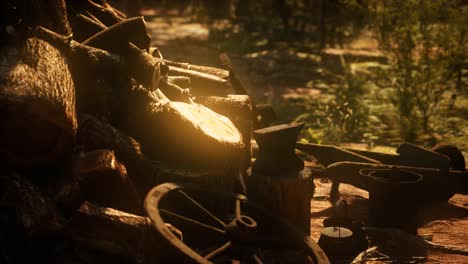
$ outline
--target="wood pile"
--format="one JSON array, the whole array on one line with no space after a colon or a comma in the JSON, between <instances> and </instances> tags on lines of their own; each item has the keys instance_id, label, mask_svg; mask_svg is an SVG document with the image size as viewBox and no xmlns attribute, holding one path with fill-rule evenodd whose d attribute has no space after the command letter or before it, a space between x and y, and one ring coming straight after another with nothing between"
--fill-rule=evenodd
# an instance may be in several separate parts
<instances>
[{"instance_id":1,"label":"wood pile","mask_svg":"<svg viewBox=\"0 0 468 264\"><path fill-rule=\"evenodd\" d=\"M103 0L53 0L39 1L28 0L24 1L5 1L0 4L0 115L0 161L4 169L0 177L0 205L2 212L0 234L0 263L11 263L39 261L60 263L105 262L113 260L130 263L151 261L151 247L141 245L155 243L149 230L148 219L144 216L142 197L161 180L158 176L161 166L179 169L189 168L204 171L225 171L224 175L236 175L220 182L236 181L250 164L250 143L253 115L252 103L249 96L238 92L240 83L230 69L226 70L165 60L156 47L150 47L150 39L143 17L129 18Z\"/></svg>"}]
</instances>

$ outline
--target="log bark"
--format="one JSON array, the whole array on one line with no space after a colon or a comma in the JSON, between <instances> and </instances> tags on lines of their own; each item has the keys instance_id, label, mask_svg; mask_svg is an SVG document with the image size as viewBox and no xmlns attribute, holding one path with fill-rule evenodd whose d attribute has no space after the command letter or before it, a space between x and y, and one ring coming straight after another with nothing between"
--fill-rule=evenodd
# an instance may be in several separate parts
<instances>
[{"instance_id":1,"label":"log bark","mask_svg":"<svg viewBox=\"0 0 468 264\"><path fill-rule=\"evenodd\" d=\"M311 210L310 206L315 187L310 171L306 169L295 177L287 177L287 174L282 178L269 177L268 175L252 175L247 180L247 190L249 198L261 205L271 212L286 220L293 225L299 230L305 234L310 234L310 214Z\"/></svg>"},{"instance_id":2,"label":"log bark","mask_svg":"<svg viewBox=\"0 0 468 264\"><path fill-rule=\"evenodd\" d=\"M143 197L150 189L156 185L156 176L157 172L153 165L142 153L140 143L113 127L109 124L89 115L80 115L78 118L77 147L86 152L101 149L109 149L114 151L118 160L122 162L127 170L128 175L132 180L137 188L140 197Z\"/></svg>"},{"instance_id":3,"label":"log bark","mask_svg":"<svg viewBox=\"0 0 468 264\"><path fill-rule=\"evenodd\" d=\"M150 222L148 218L139 216L116 210L111 208L101 207L92 203L85 202L76 213L73 217L71 221L66 227L66 235L73 240L92 248L114 255L119 255L125 257L144 258L144 263L152 263L151 258L154 254L154 247L156 244Z\"/></svg>"},{"instance_id":4,"label":"log bark","mask_svg":"<svg viewBox=\"0 0 468 264\"><path fill-rule=\"evenodd\" d=\"M146 29L146 23L143 17L138 17L134 18L128 19L115 24L110 27L103 30L83 41L82 44L105 50L112 53L125 54L128 48L128 43L130 42L140 49L148 51L150 46L151 38Z\"/></svg>"},{"instance_id":5,"label":"log bark","mask_svg":"<svg viewBox=\"0 0 468 264\"><path fill-rule=\"evenodd\" d=\"M238 168L240 159L240 153L242 146L240 133L230 120L201 105L194 103L171 102L158 90L151 92L139 87L132 92L128 109L131 109L128 124L129 133L136 137L144 147L144 153L155 159L160 159L176 164L181 168L185 166L199 167Z\"/></svg>"},{"instance_id":6,"label":"log bark","mask_svg":"<svg viewBox=\"0 0 468 264\"><path fill-rule=\"evenodd\" d=\"M0 114L3 118L0 122L2 128L9 128L0 130L0 137L3 141L0 145L0 157L11 166L19 169L46 168L58 168L69 157L73 150L77 126L75 110L75 91L72 79L67 64L58 50L46 42L35 38L28 38L18 47L4 46L0 52L1 59L4 63L0 66Z\"/></svg>"}]
</instances>

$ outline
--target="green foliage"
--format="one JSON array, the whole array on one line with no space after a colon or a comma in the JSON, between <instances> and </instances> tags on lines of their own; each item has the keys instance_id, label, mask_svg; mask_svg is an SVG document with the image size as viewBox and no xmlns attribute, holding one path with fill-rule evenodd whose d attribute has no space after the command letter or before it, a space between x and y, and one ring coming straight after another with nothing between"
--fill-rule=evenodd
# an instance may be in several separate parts
<instances>
[{"instance_id":1,"label":"green foliage","mask_svg":"<svg viewBox=\"0 0 468 264\"><path fill-rule=\"evenodd\" d=\"M305 113L296 118L295 122L306 121L309 125L303 138L307 141L317 143L326 143L330 144L345 141L357 141L375 139L374 135L368 131L369 123L369 109L362 96L366 94L367 86L367 81L365 77L355 74L348 70L346 74L342 76L340 84L337 88L330 91L334 96L325 103L316 105L310 103L311 107Z\"/></svg>"},{"instance_id":2,"label":"green foliage","mask_svg":"<svg viewBox=\"0 0 468 264\"><path fill-rule=\"evenodd\" d=\"M455 71L460 70L464 56L465 37L468 21L462 11L460 1L446 0L427 1L423 0L370 0L374 17L374 26L379 32L381 48L391 57L390 68L382 69L377 75L377 83L384 87L391 87L394 92L391 102L397 107L402 140L414 141L421 132L429 132L431 128L431 122L440 111L443 93L456 87L457 81Z\"/></svg>"}]
</instances>

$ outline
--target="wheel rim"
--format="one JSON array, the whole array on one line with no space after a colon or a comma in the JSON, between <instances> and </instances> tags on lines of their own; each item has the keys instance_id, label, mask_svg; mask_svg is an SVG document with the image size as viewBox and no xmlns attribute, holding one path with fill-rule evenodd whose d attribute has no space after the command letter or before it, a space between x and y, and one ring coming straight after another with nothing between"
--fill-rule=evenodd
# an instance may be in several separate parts
<instances>
[{"instance_id":1,"label":"wheel rim","mask_svg":"<svg viewBox=\"0 0 468 264\"><path fill-rule=\"evenodd\" d=\"M145 200L145 207L154 228L171 248L176 250L179 256L171 257L184 259L189 262L204 263L218 263L236 259L242 263L266 263L270 258L293 252L305 263L309 260L313 263L329 263L327 258L318 245L309 238L301 234L286 223L251 203L247 203L246 197L241 195L227 194L203 190L191 185L180 185L173 183L166 183L153 188L148 194ZM176 235L174 229L182 232L182 238Z\"/></svg>"}]
</instances>

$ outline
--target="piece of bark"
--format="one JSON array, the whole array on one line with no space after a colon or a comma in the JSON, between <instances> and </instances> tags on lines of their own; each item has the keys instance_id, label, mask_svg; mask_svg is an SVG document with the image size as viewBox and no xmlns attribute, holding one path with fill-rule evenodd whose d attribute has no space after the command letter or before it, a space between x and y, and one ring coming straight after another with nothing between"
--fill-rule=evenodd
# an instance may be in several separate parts
<instances>
[{"instance_id":1,"label":"piece of bark","mask_svg":"<svg viewBox=\"0 0 468 264\"><path fill-rule=\"evenodd\" d=\"M76 41L81 42L82 42L87 39L101 31L107 28L107 27L86 16L82 14L78 14L76 15L70 19L71 23L71 26L73 30L73 37Z\"/></svg>"},{"instance_id":2,"label":"piece of bark","mask_svg":"<svg viewBox=\"0 0 468 264\"><path fill-rule=\"evenodd\" d=\"M73 150L77 126L75 110L75 91L72 79L66 62L58 50L48 43L36 38L28 38L18 47L5 46L0 50L0 57L3 62L0 68L0 113L2 117L0 135L2 142L0 146L0 158L10 166L23 170L35 168L59 168L69 159Z\"/></svg>"},{"instance_id":3,"label":"piece of bark","mask_svg":"<svg viewBox=\"0 0 468 264\"><path fill-rule=\"evenodd\" d=\"M0 176L0 201L2 213L2 231L12 232L14 235L19 236L23 239L29 239L43 236L47 236L57 232L63 227L63 220L57 209L50 199L42 194L37 187L23 177L16 175Z\"/></svg>"},{"instance_id":4,"label":"piece of bark","mask_svg":"<svg viewBox=\"0 0 468 264\"><path fill-rule=\"evenodd\" d=\"M179 67L169 66L169 76L185 76L190 78L191 85L192 89L191 90L193 95L196 96L222 95L227 95L229 89L227 80L218 77L210 74L199 72L192 70L180 68Z\"/></svg>"},{"instance_id":5,"label":"piece of bark","mask_svg":"<svg viewBox=\"0 0 468 264\"><path fill-rule=\"evenodd\" d=\"M128 178L126 170L122 164L118 162L113 151L107 150L96 150L85 154L76 161L76 178L80 184L80 188L83 199L96 203L100 205L114 208L136 214L142 214L142 201L135 188L132 181Z\"/></svg>"},{"instance_id":6,"label":"piece of bark","mask_svg":"<svg viewBox=\"0 0 468 264\"><path fill-rule=\"evenodd\" d=\"M144 153L157 160L159 159L178 164L181 168L185 166L229 168L235 168L239 166L242 145L240 133L228 118L224 117L201 105L194 103L171 102L158 90L151 92L137 86L130 96L128 108L130 113L128 126L129 133L142 143Z\"/></svg>"},{"instance_id":7,"label":"piece of bark","mask_svg":"<svg viewBox=\"0 0 468 264\"><path fill-rule=\"evenodd\" d=\"M89 202L85 202L76 212L71 221L66 227L65 231L67 236L73 240L92 248L114 255L119 255L124 257L143 258L143 263L150 263L153 255L156 244L150 222L149 218L131 214L113 209L99 206Z\"/></svg>"},{"instance_id":8,"label":"piece of bark","mask_svg":"<svg viewBox=\"0 0 468 264\"><path fill-rule=\"evenodd\" d=\"M121 54L125 54L128 48L128 43L131 42L140 49L148 51L150 46L151 38L146 29L146 23L143 17L134 17L136 18L127 19L115 24L108 28L101 31L82 42L82 44L105 50L114 53Z\"/></svg>"},{"instance_id":9,"label":"piece of bark","mask_svg":"<svg viewBox=\"0 0 468 264\"><path fill-rule=\"evenodd\" d=\"M72 8L74 10L79 13L86 11L90 12L94 16L106 26L110 26L125 19L121 16L116 12L115 12L113 8L106 7L98 4L90 0L75 0L73 1L68 1L68 3Z\"/></svg>"},{"instance_id":10,"label":"piece of bark","mask_svg":"<svg viewBox=\"0 0 468 264\"><path fill-rule=\"evenodd\" d=\"M89 115L84 114L78 116L77 146L81 150L86 152L101 149L113 149L118 160L123 163L127 170L128 175L135 184L141 198L152 188L156 185L156 176L157 172L153 165L142 153L140 143L113 127L109 124Z\"/></svg>"}]
</instances>

